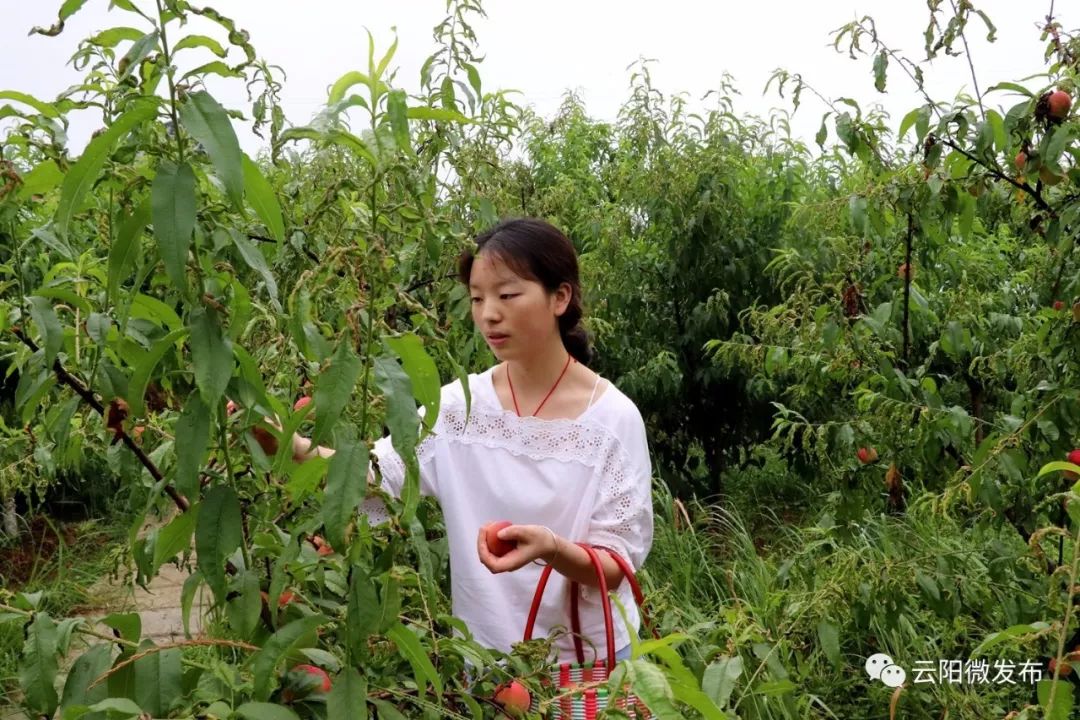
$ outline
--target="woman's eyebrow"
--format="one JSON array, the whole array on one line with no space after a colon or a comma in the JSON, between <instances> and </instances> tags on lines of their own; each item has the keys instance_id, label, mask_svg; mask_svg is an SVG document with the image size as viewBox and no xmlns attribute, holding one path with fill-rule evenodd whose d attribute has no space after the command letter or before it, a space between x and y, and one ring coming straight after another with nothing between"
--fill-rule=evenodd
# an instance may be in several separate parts
<instances>
[{"instance_id":1,"label":"woman's eyebrow","mask_svg":"<svg viewBox=\"0 0 1080 720\"><path fill-rule=\"evenodd\" d=\"M493 283L493 287L500 287L518 282L515 278L510 278ZM474 289L480 287L474 283L470 283L469 288Z\"/></svg>"}]
</instances>

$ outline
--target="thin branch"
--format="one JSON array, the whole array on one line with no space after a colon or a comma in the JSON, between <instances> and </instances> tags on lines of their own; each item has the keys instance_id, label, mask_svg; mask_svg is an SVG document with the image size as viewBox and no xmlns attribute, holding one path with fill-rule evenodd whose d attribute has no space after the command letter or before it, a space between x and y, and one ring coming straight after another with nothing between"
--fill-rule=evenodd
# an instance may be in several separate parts
<instances>
[{"instance_id":1,"label":"thin branch","mask_svg":"<svg viewBox=\"0 0 1080 720\"><path fill-rule=\"evenodd\" d=\"M969 67L977 100L979 105L982 118L985 120L986 115L981 94L979 88L976 74L970 49L966 37L965 26L961 25L959 33L965 49L965 54ZM949 0L954 12L959 19L960 12L956 4L955 0Z\"/></svg>"},{"instance_id":2,"label":"thin branch","mask_svg":"<svg viewBox=\"0 0 1080 720\"><path fill-rule=\"evenodd\" d=\"M145 657L168 649L188 647L207 646L220 646L256 652L262 648L247 643L222 639L204 638L163 644L154 646L140 653L136 653L129 658L117 664L99 676L86 687L92 688L99 684L113 674L125 667Z\"/></svg>"},{"instance_id":3,"label":"thin branch","mask_svg":"<svg viewBox=\"0 0 1080 720\"><path fill-rule=\"evenodd\" d=\"M995 177L1008 183L1032 196L1037 206L1054 216L1058 215L1055 211L1042 197L1035 189L1025 182L1021 183L1008 176L995 167L989 165L983 160L975 156L957 145L951 140L947 138L938 138L939 141L986 169Z\"/></svg>"},{"instance_id":4,"label":"thin branch","mask_svg":"<svg viewBox=\"0 0 1080 720\"><path fill-rule=\"evenodd\" d=\"M88 388L77 378L73 376L65 369L57 357L53 364L53 369L60 381L68 386L98 413L104 418L106 415L106 409L97 398L92 390ZM136 456L157 482L164 482L164 477L154 463L126 432L121 429L118 432L123 442ZM182 512L189 510L190 504L186 497L179 494L175 488L166 483L163 489ZM38 351L38 346L17 327L11 330L24 344L34 352Z\"/></svg>"}]
</instances>

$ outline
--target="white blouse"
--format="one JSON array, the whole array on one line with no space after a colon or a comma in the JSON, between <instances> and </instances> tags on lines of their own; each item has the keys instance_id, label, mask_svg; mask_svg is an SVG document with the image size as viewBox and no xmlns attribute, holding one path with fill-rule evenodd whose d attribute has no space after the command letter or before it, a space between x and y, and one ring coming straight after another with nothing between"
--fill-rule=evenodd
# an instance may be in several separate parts
<instances>
[{"instance_id":1,"label":"white blouse","mask_svg":"<svg viewBox=\"0 0 1080 720\"><path fill-rule=\"evenodd\" d=\"M472 411L466 420L464 393L459 380L442 387L440 410L433 432L418 447L422 494L437 497L444 514L450 553L453 614L464 621L478 643L507 653L523 636L528 613L542 568L532 562L513 572L493 574L480 562L475 545L480 527L492 521L545 525L564 538L612 548L639 571L652 545L651 463L643 419L634 403L612 384L576 419L549 419L519 416L502 408L492 380L494 367L469 377ZM552 572L538 615L533 637L547 637L553 629L564 628L567 632L555 641L560 662L575 662L569 615L569 581L558 572ZM604 624L599 595L595 588L583 588L579 605L586 661L605 658ZM403 486L405 467L387 436L374 443L386 492L398 497ZM616 592L635 634L640 626L640 616L627 582L621 582ZM388 518L382 500L371 496L362 505L374 525ZM617 651L629 643L628 631L615 604L612 610Z\"/></svg>"}]
</instances>

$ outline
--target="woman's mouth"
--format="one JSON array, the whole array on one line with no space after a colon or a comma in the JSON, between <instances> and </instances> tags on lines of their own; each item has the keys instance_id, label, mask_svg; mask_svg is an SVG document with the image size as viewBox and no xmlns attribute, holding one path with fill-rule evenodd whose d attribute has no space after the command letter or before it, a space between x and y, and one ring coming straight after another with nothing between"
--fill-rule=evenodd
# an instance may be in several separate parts
<instances>
[{"instance_id":1,"label":"woman's mouth","mask_svg":"<svg viewBox=\"0 0 1080 720\"><path fill-rule=\"evenodd\" d=\"M494 346L498 346L504 344L508 337L506 334L493 333L486 336L489 343Z\"/></svg>"}]
</instances>

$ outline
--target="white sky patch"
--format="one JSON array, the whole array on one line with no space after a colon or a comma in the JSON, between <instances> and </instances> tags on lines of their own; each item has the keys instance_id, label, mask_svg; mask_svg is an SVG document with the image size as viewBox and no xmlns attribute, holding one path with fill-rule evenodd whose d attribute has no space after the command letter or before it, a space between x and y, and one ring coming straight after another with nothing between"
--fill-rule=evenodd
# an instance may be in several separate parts
<instances>
[{"instance_id":1,"label":"white sky patch","mask_svg":"<svg viewBox=\"0 0 1080 720\"><path fill-rule=\"evenodd\" d=\"M630 65L642 57L657 60L650 68L655 86L666 94L684 92L690 107L699 108L706 91L718 89L725 71L732 75L741 94L735 100L735 112L767 117L773 107L790 110L790 95L762 94L769 75L778 67L800 75L827 98L851 97L865 107L880 103L890 114L892 128L922 99L896 63L890 63L886 96L874 90L870 56L854 61L831 48L832 30L863 15L873 15L882 41L916 61L924 57L923 33L929 17L925 0L758 0L754 2L563 0L487 0L487 18L476 23L484 89L519 89L517 99L549 117L559 106L567 89L580 93L592 118L613 120L629 95ZM399 68L394 84L410 91L418 90L420 65L435 48L432 29L446 14L445 0L309 0L208 0L209 4L247 30L259 56L284 69L283 108L290 124L305 125L324 104L330 85L348 70L367 70L367 28L375 36L377 56L389 48L396 28L399 45L393 64ZM116 25L143 27L141 17L108 7L108 0L90 0L59 37L27 36L31 27L54 24L61 0L5 1L0 36L5 58L0 65L0 90L18 90L47 101L82 78L67 62L81 38ZM1046 70L1040 33L1050 2L1021 3L1014 0L976 1L998 28L996 43L988 43L981 19L969 23L969 39L981 92L1000 81L1018 81ZM966 58L941 56L923 67L931 97L947 101L973 88ZM808 93L791 123L794 135L811 145L826 107ZM242 82L211 78L206 87L222 104L251 114ZM69 135L73 153L79 152L102 119L92 111L74 112ZM225 41L217 26L196 17L182 32L203 32ZM252 154L264 144L246 128L238 127L242 146ZM998 91L987 98L988 105L1009 108L1021 98ZM186 69L216 58L196 48L181 62ZM1076 14L1060 1L1056 11L1066 29L1078 25ZM1046 81L1037 77L1025 84L1036 89ZM170 24L171 35L178 38L180 29ZM236 49L228 59L238 63Z\"/></svg>"}]
</instances>

